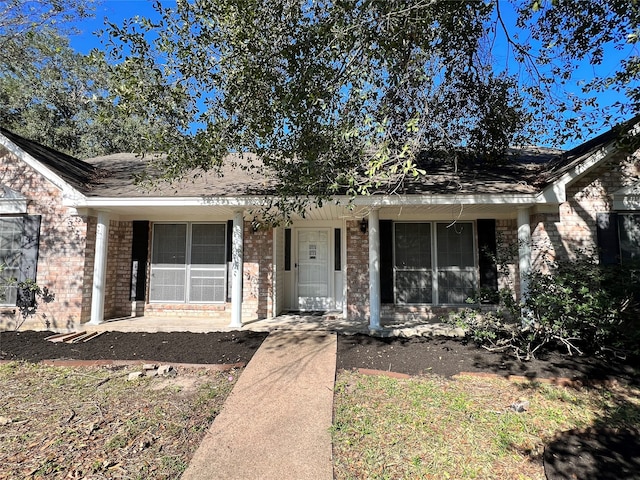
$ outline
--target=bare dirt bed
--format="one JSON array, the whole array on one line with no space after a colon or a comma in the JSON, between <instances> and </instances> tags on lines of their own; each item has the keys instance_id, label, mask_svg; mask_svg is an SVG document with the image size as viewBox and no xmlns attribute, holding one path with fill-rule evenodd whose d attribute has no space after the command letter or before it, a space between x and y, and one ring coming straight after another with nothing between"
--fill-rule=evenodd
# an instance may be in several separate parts
<instances>
[{"instance_id":1,"label":"bare dirt bed","mask_svg":"<svg viewBox=\"0 0 640 480\"><path fill-rule=\"evenodd\" d=\"M457 339L416 337L410 338L382 338L365 335L338 335L337 365L339 369L365 368L416 375L423 373L439 374L447 377L463 372L489 372L504 376L519 375L533 379L557 377L590 381L611 380L638 382L637 372L639 365L637 359L606 359L565 355L561 352L548 352L529 362L522 362L509 355L494 353ZM0 360L23 360L33 362L49 359L100 360L131 360L196 364L224 364L247 363L268 334L248 331L203 333L133 333L107 332L85 343L52 343L44 340L52 332L27 332L0 332Z\"/></svg>"}]
</instances>

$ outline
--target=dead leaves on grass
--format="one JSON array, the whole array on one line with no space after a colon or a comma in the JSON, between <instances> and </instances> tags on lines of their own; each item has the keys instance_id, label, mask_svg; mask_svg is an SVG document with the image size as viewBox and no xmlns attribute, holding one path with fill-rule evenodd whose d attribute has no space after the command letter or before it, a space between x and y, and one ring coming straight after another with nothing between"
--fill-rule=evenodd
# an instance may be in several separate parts
<instances>
[{"instance_id":1,"label":"dead leaves on grass","mask_svg":"<svg viewBox=\"0 0 640 480\"><path fill-rule=\"evenodd\" d=\"M176 478L181 474L228 395L239 372L229 373L196 368L182 369L174 382L166 379L145 378L134 382L127 381L128 369L104 367L87 367L65 368L16 363L0 366L0 389L3 393L3 401L0 405L0 417L7 420L0 427L0 479L115 478Z\"/></svg>"}]
</instances>

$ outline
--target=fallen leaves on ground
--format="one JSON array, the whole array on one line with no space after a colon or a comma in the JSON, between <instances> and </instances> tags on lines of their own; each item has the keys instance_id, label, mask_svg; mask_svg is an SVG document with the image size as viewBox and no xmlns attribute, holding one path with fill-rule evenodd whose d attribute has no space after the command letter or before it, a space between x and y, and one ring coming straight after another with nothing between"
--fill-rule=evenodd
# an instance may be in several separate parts
<instances>
[{"instance_id":1,"label":"fallen leaves on ground","mask_svg":"<svg viewBox=\"0 0 640 480\"><path fill-rule=\"evenodd\" d=\"M0 479L69 479L137 478L172 479L180 476L230 392L241 370L221 372L203 368L179 368L176 378L146 377L133 381L126 380L135 367L54 367L18 362L0 365L0 389L2 396L0 407Z\"/></svg>"}]
</instances>

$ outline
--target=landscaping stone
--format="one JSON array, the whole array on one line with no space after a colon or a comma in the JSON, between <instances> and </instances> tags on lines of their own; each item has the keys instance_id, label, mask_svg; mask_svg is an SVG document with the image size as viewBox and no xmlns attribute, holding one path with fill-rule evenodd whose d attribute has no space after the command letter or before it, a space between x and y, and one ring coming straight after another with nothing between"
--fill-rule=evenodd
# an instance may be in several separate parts
<instances>
[{"instance_id":1,"label":"landscaping stone","mask_svg":"<svg viewBox=\"0 0 640 480\"><path fill-rule=\"evenodd\" d=\"M172 365L163 365L159 367L157 371L158 375L163 376L177 376L177 372Z\"/></svg>"}]
</instances>

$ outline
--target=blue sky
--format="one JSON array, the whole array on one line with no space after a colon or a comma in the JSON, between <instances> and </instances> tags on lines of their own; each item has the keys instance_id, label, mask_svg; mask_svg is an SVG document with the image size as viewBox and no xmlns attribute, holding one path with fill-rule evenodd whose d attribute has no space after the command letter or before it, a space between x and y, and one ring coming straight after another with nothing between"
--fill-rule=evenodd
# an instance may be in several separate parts
<instances>
[{"instance_id":1,"label":"blue sky","mask_svg":"<svg viewBox=\"0 0 640 480\"><path fill-rule=\"evenodd\" d=\"M152 7L153 2L145 0L106 0L96 7L95 18L84 20L75 25L80 31L80 35L70 37L71 45L75 50L83 53L87 53L93 48L101 48L101 44L99 38L92 33L104 28L104 22L105 16L110 21L117 24L121 24L124 19L131 18L137 15L144 16L149 16L155 13ZM162 5L171 6L175 5L175 1L163 1Z\"/></svg>"}]
</instances>

